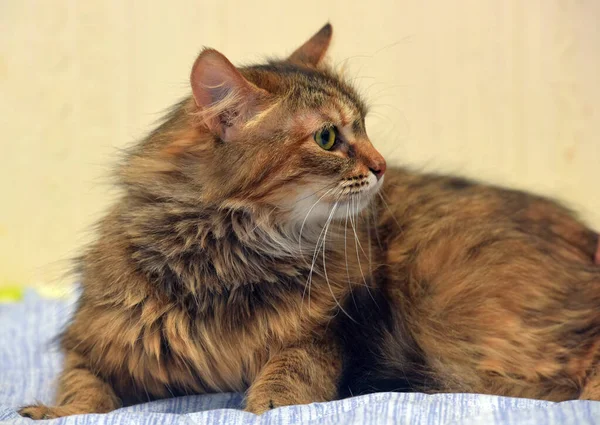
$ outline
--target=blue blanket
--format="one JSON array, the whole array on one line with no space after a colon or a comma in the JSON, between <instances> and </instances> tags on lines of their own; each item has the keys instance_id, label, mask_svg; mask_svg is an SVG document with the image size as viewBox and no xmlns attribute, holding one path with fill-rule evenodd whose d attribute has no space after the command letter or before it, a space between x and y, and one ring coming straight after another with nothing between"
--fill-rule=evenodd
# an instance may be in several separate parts
<instances>
[{"instance_id":1,"label":"blue blanket","mask_svg":"<svg viewBox=\"0 0 600 425\"><path fill-rule=\"evenodd\" d=\"M105 415L83 415L48 421L53 424L85 424L92 425L143 424L152 425L189 424L260 424L264 425L319 424L399 424L424 425L451 424L455 425L480 424L490 425L527 424L570 425L600 424L600 402L574 401L560 403L467 394L426 395L418 393L380 393L331 402L279 408L259 417L241 410L243 396L238 394L222 394L184 397L159 401L123 408ZM16 412L18 406L38 401L52 403L55 379L61 368L61 355L52 340L67 321L73 309L73 302L41 298L32 291L28 291L22 303L0 304L0 423L15 424L32 423L30 419L20 418Z\"/></svg>"}]
</instances>

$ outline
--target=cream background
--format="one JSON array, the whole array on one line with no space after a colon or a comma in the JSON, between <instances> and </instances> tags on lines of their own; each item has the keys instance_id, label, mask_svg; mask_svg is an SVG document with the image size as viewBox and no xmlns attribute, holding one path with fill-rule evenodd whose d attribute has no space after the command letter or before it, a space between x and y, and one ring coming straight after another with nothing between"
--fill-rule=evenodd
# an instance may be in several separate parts
<instances>
[{"instance_id":1,"label":"cream background","mask_svg":"<svg viewBox=\"0 0 600 425\"><path fill-rule=\"evenodd\" d=\"M418 164L430 170L448 170L560 197L600 229L600 32L600 4L597 0L349 1L184 1L152 2L108 0L4 0L0 4L0 284L37 284L54 280L65 259L76 254L90 226L107 206L112 196L107 176L120 148L143 136L163 109L187 92L188 71L202 44L222 50L235 64L258 60L265 55L289 53L329 19L334 24L333 62L345 65L374 107L368 122L370 135L390 162Z\"/></svg>"}]
</instances>

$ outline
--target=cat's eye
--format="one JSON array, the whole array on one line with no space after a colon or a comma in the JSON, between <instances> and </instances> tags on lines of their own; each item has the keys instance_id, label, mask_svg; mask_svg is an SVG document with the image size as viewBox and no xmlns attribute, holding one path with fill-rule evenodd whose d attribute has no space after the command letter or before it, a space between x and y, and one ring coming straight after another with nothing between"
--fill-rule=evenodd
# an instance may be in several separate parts
<instances>
[{"instance_id":1,"label":"cat's eye","mask_svg":"<svg viewBox=\"0 0 600 425\"><path fill-rule=\"evenodd\" d=\"M326 150L332 149L335 144L337 137L337 130L335 126L330 126L322 129L318 131L314 134L314 139L317 144L322 148Z\"/></svg>"}]
</instances>

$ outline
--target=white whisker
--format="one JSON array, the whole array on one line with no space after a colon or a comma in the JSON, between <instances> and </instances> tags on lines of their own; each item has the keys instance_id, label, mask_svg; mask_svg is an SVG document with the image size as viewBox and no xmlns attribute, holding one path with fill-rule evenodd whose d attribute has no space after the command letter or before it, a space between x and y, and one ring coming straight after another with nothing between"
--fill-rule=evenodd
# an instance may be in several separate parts
<instances>
[{"instance_id":1,"label":"white whisker","mask_svg":"<svg viewBox=\"0 0 600 425\"><path fill-rule=\"evenodd\" d=\"M308 211L301 225L298 241L299 245L299 250L301 254L302 252L302 235L305 224L311 212L320 201L328 194L336 188L331 188L322 195L311 207Z\"/></svg>"},{"instance_id":2,"label":"white whisker","mask_svg":"<svg viewBox=\"0 0 600 425\"><path fill-rule=\"evenodd\" d=\"M356 231L355 220L353 219L353 215L351 215L350 218L351 224L354 232L355 238L355 240L360 248L362 252L365 257L367 255L363 248ZM352 196L351 199L352 204L355 210L358 211L358 203L355 203L355 196ZM358 252L357 250L357 254L358 256ZM358 215L358 213L355 214Z\"/></svg>"},{"instance_id":3,"label":"white whisker","mask_svg":"<svg viewBox=\"0 0 600 425\"><path fill-rule=\"evenodd\" d=\"M341 311L349 318L356 323L356 321L342 306L337 299L334 293L332 288L327 274L326 263L326 248L325 244L326 244L327 231L331 222L331 218L335 212L339 201L336 201L333 209L325 229L325 236L323 240L322 253L323 251L323 269L326 282L328 286L330 292L336 304Z\"/></svg>"},{"instance_id":4,"label":"white whisker","mask_svg":"<svg viewBox=\"0 0 600 425\"><path fill-rule=\"evenodd\" d=\"M346 205L347 206L346 211L346 216L344 228L344 249L346 269L347 278L349 291L353 301L356 308L357 306L356 301L354 296L354 292L352 291L352 287L349 268L347 250L347 238L348 218L350 214L350 203L347 202Z\"/></svg>"},{"instance_id":5,"label":"white whisker","mask_svg":"<svg viewBox=\"0 0 600 425\"><path fill-rule=\"evenodd\" d=\"M355 243L356 255L360 272L365 286L371 298L375 301L374 297L371 293L363 271L359 251L360 242L352 216L351 215L350 219L354 234L355 238ZM364 255L367 254L363 251L361 245L361 249ZM354 196L350 199L354 200Z\"/></svg>"},{"instance_id":6,"label":"white whisker","mask_svg":"<svg viewBox=\"0 0 600 425\"><path fill-rule=\"evenodd\" d=\"M326 230L333 215L335 211L335 207L337 206L337 201L332 208L328 218L325 224L318 237L314 252L310 269L306 284L303 293L301 304L303 304L304 298L308 288L308 307L310 310L310 293L312 281L312 277L318 253L322 245L321 241L326 233Z\"/></svg>"}]
</instances>

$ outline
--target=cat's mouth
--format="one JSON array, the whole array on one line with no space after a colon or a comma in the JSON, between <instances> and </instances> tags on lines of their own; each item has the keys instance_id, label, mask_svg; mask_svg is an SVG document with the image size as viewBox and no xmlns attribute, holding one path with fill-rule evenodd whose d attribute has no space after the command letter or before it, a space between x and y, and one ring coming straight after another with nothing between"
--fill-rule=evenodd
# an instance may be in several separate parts
<instances>
[{"instance_id":1,"label":"cat's mouth","mask_svg":"<svg viewBox=\"0 0 600 425\"><path fill-rule=\"evenodd\" d=\"M383 176L379 180L372 172L367 175L360 175L343 179L339 185L340 194L344 196L352 196L373 193L377 192L380 188L383 182Z\"/></svg>"},{"instance_id":2,"label":"cat's mouth","mask_svg":"<svg viewBox=\"0 0 600 425\"><path fill-rule=\"evenodd\" d=\"M372 174L361 179L351 179L344 181L340 184L339 193L336 199L329 201L332 206L335 210L333 214L333 218L344 218L350 215L357 215L362 211L370 204L374 197L379 191L384 181L384 177L378 179Z\"/></svg>"}]
</instances>

